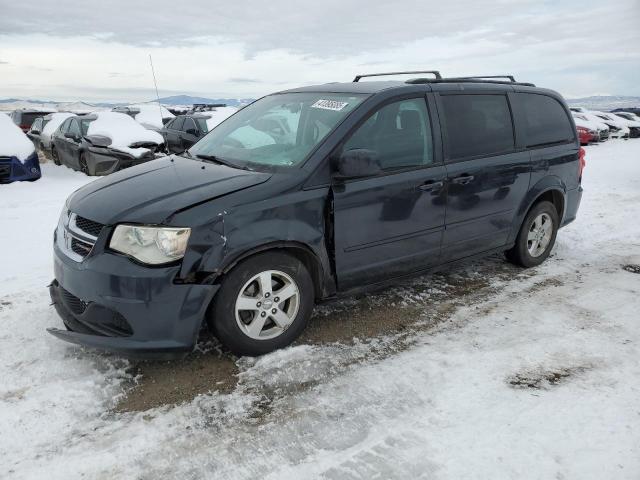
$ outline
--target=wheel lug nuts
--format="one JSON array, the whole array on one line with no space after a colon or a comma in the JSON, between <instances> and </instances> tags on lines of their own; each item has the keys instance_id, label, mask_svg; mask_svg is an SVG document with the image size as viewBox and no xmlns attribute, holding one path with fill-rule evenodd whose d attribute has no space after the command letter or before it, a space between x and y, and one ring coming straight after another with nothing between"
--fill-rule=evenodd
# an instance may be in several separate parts
<instances>
[{"instance_id":1,"label":"wheel lug nuts","mask_svg":"<svg viewBox=\"0 0 640 480\"><path fill-rule=\"evenodd\" d=\"M270 292L269 294L268 292L264 294L265 298L268 298L270 296Z\"/></svg>"},{"instance_id":2,"label":"wheel lug nuts","mask_svg":"<svg viewBox=\"0 0 640 480\"><path fill-rule=\"evenodd\" d=\"M279 302L279 297L275 297L274 300L275 302Z\"/></svg>"},{"instance_id":3,"label":"wheel lug nuts","mask_svg":"<svg viewBox=\"0 0 640 480\"><path fill-rule=\"evenodd\" d=\"M265 311L264 313L263 311L261 314L261 317L265 317L266 315Z\"/></svg>"},{"instance_id":4,"label":"wheel lug nuts","mask_svg":"<svg viewBox=\"0 0 640 480\"><path fill-rule=\"evenodd\" d=\"M272 314L274 314L278 311L275 309L276 308L272 309Z\"/></svg>"},{"instance_id":5,"label":"wheel lug nuts","mask_svg":"<svg viewBox=\"0 0 640 480\"><path fill-rule=\"evenodd\" d=\"M260 307L262 304L259 300L256 305L258 306L256 307Z\"/></svg>"}]
</instances>

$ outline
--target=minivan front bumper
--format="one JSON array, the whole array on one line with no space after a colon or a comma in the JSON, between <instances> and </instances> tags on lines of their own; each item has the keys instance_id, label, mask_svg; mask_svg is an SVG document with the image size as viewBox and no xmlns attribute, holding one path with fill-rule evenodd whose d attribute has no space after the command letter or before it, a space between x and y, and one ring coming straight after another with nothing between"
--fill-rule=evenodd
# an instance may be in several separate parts
<instances>
[{"instance_id":1,"label":"minivan front bumper","mask_svg":"<svg viewBox=\"0 0 640 480\"><path fill-rule=\"evenodd\" d=\"M220 286L215 285L179 284L174 282L179 270L179 266L152 268L137 264L125 257L105 252L89 256L80 263L69 258L54 244L54 268L55 278L49 288L52 301L65 326L65 330L54 328L47 329L50 333L63 340L77 344L120 353L128 357L151 358L171 358L184 355L193 349L208 305Z\"/></svg>"}]
</instances>

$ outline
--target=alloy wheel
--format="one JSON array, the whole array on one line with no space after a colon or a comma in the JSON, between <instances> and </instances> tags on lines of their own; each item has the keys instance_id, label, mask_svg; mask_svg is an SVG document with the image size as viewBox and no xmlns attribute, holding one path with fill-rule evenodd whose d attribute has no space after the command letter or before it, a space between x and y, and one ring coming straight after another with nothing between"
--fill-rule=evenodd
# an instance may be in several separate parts
<instances>
[{"instance_id":1,"label":"alloy wheel","mask_svg":"<svg viewBox=\"0 0 640 480\"><path fill-rule=\"evenodd\" d=\"M282 334L294 321L297 315L300 304L300 291L295 281L287 274L281 271L273 270L267 270L254 275L240 290L235 303L235 315L237 324L244 334L253 339L260 340L272 339Z\"/></svg>"},{"instance_id":2,"label":"alloy wheel","mask_svg":"<svg viewBox=\"0 0 640 480\"><path fill-rule=\"evenodd\" d=\"M529 254L533 257L538 257L544 253L551 242L553 231L553 222L550 216L546 213L542 213L533 220L527 236L527 247Z\"/></svg>"}]
</instances>

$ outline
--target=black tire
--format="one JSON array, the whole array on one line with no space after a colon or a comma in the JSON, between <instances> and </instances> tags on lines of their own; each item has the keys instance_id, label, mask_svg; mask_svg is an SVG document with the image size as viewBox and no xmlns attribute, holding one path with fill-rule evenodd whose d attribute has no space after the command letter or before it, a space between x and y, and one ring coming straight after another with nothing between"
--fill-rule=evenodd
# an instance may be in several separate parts
<instances>
[{"instance_id":1,"label":"black tire","mask_svg":"<svg viewBox=\"0 0 640 480\"><path fill-rule=\"evenodd\" d=\"M83 173L88 176L90 176L90 175L85 155L84 153L80 153L79 161L80 171Z\"/></svg>"},{"instance_id":2,"label":"black tire","mask_svg":"<svg viewBox=\"0 0 640 480\"><path fill-rule=\"evenodd\" d=\"M238 264L223 278L221 287L207 315L207 320L217 338L232 352L237 355L259 356L287 346L299 336L306 327L314 307L314 286L312 278L304 264L294 257L283 252L271 251L253 256ZM291 324L274 338L262 339L251 338L240 326L236 316L236 300L247 283L256 275L268 271L278 271L286 274L294 281L299 293L296 313ZM268 310L265 328L272 323L271 316ZM276 300L277 290L273 289L272 300ZM255 315L260 315L261 311L256 310ZM254 312L249 312L252 317Z\"/></svg>"},{"instance_id":3,"label":"black tire","mask_svg":"<svg viewBox=\"0 0 640 480\"><path fill-rule=\"evenodd\" d=\"M52 159L55 165L61 165L61 163L57 152L55 148L52 145L51 152Z\"/></svg>"},{"instance_id":4,"label":"black tire","mask_svg":"<svg viewBox=\"0 0 640 480\"><path fill-rule=\"evenodd\" d=\"M513 247L505 252L506 258L512 263L527 268L537 266L544 262L549 255L554 245L559 225L559 220L558 213L554 205L546 200L533 205L523 222ZM528 237L533 225L534 221L545 215L551 220L551 232L545 236L550 236L548 243L544 248L542 252L537 255L533 255L530 251L531 244Z\"/></svg>"}]
</instances>

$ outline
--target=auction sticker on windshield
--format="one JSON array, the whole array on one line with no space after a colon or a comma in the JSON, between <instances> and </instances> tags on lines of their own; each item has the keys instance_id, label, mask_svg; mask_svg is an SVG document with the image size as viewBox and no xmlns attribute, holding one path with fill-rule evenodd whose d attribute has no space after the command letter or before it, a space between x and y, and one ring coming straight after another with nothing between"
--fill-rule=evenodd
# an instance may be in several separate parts
<instances>
[{"instance_id":1,"label":"auction sticker on windshield","mask_svg":"<svg viewBox=\"0 0 640 480\"><path fill-rule=\"evenodd\" d=\"M348 105L348 102L343 102L331 100L324 99L320 99L310 107L315 108L337 111L341 111L344 107Z\"/></svg>"}]
</instances>

